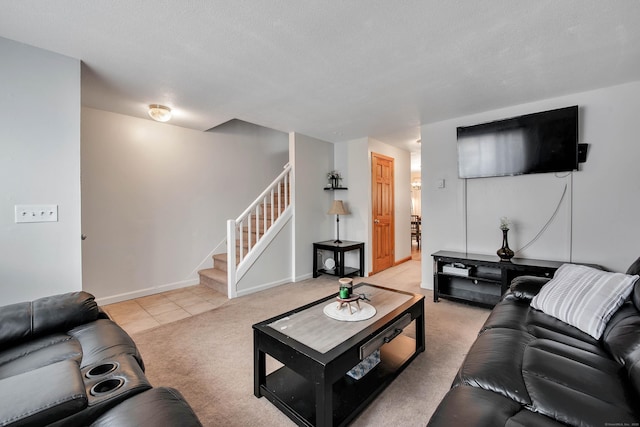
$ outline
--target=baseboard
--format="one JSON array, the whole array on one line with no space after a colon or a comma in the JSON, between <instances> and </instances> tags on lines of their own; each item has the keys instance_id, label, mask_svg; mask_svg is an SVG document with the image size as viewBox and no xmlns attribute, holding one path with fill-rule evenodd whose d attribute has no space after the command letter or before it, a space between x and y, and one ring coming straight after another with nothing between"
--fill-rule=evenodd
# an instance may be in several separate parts
<instances>
[{"instance_id":1,"label":"baseboard","mask_svg":"<svg viewBox=\"0 0 640 427\"><path fill-rule=\"evenodd\" d=\"M427 283L421 282L420 286L422 289L433 290L433 283Z\"/></svg>"},{"instance_id":2,"label":"baseboard","mask_svg":"<svg viewBox=\"0 0 640 427\"><path fill-rule=\"evenodd\" d=\"M396 266L409 261L413 258L410 256L407 257L402 259L395 262L393 266Z\"/></svg>"},{"instance_id":3,"label":"baseboard","mask_svg":"<svg viewBox=\"0 0 640 427\"><path fill-rule=\"evenodd\" d=\"M313 274L311 273L307 273L309 274L303 274L305 275L298 276L294 278L294 282L298 282L309 279L313 278Z\"/></svg>"},{"instance_id":4,"label":"baseboard","mask_svg":"<svg viewBox=\"0 0 640 427\"><path fill-rule=\"evenodd\" d=\"M237 290L236 294L238 298L239 297L247 295L268 289L279 286L284 284L291 283L291 279L289 278L280 280L263 284L246 289Z\"/></svg>"},{"instance_id":5,"label":"baseboard","mask_svg":"<svg viewBox=\"0 0 640 427\"><path fill-rule=\"evenodd\" d=\"M106 297L96 298L97 305L106 305L124 301L142 297L187 287L193 286L199 284L199 279L190 279L192 280L187 280L138 290Z\"/></svg>"}]
</instances>

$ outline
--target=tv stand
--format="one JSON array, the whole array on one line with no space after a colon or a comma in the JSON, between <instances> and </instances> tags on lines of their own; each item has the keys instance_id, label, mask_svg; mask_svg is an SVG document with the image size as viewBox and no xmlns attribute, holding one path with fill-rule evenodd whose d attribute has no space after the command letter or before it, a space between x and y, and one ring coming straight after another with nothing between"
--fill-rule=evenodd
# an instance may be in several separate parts
<instances>
[{"instance_id":1,"label":"tv stand","mask_svg":"<svg viewBox=\"0 0 640 427\"><path fill-rule=\"evenodd\" d=\"M516 276L529 275L551 278L555 272L564 262L519 258L513 258L509 261L501 261L497 255L487 255L446 251L439 251L432 254L434 265L434 302L438 302L440 297L488 307L493 307L507 290L511 282ZM453 263L459 267L452 267Z\"/></svg>"}]
</instances>

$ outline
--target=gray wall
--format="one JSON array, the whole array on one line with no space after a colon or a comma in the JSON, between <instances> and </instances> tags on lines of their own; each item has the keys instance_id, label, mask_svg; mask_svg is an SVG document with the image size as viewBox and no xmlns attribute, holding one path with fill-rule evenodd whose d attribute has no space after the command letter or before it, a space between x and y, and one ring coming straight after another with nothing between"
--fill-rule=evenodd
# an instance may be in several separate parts
<instances>
[{"instance_id":1,"label":"gray wall","mask_svg":"<svg viewBox=\"0 0 640 427\"><path fill-rule=\"evenodd\" d=\"M340 220L340 227L341 237L346 239L365 242L365 275L370 274L372 267L372 250L371 246L372 236L371 153L374 152L394 158L394 167L395 247L394 262L404 261L411 256L410 231L410 152L371 138L362 138L342 143L336 144L335 162L337 170L345 171L345 184L349 189L340 193L340 198L344 199L351 213ZM354 252L346 253L346 264L353 266L358 266L358 259Z\"/></svg>"},{"instance_id":2,"label":"gray wall","mask_svg":"<svg viewBox=\"0 0 640 427\"><path fill-rule=\"evenodd\" d=\"M410 227L411 215L411 194L410 179L411 175L410 152L371 138L369 140L369 186L371 189L371 153L376 153L394 158L394 218L395 222L394 227L395 236L394 245L395 250L394 259L396 262L404 260L411 257L411 231ZM371 195L368 202L371 208ZM372 207L369 211L370 218L371 216ZM371 234L371 227L369 231Z\"/></svg>"},{"instance_id":3,"label":"gray wall","mask_svg":"<svg viewBox=\"0 0 640 427\"><path fill-rule=\"evenodd\" d=\"M324 191L324 187L327 182L326 174L334 169L334 144L293 132L291 136L291 148L295 171L295 190L294 239L295 243L294 276L296 281L310 278L312 274L313 250L313 242L328 240L335 235L335 216L325 214L330 209L334 196L334 191ZM335 197L340 198L336 193Z\"/></svg>"},{"instance_id":4,"label":"gray wall","mask_svg":"<svg viewBox=\"0 0 640 427\"><path fill-rule=\"evenodd\" d=\"M534 238L558 207L558 213L547 229L533 245L515 255L522 257L566 261L595 263L615 271L624 271L639 255L640 227L637 214L640 209L640 180L638 130L638 112L640 108L640 82L636 82L502 109L423 126L421 130L422 144L422 214L424 247L422 287L433 287L431 253L442 249L493 254L502 244L502 236L498 226L500 217L507 216L515 223L508 235L511 248L518 250ZM590 145L587 162L572 174L549 174L473 179L465 181L457 178L456 127L578 104L580 108L579 141ZM436 188L438 179L446 179L445 189ZM566 196L561 198L566 186Z\"/></svg>"},{"instance_id":5,"label":"gray wall","mask_svg":"<svg viewBox=\"0 0 640 427\"><path fill-rule=\"evenodd\" d=\"M43 50L0 38L0 116L2 120L0 127L0 292L2 304L6 304L81 289L80 164L80 61ZM48 223L15 224L13 207L17 204L58 204L58 222Z\"/></svg>"},{"instance_id":6,"label":"gray wall","mask_svg":"<svg viewBox=\"0 0 640 427\"><path fill-rule=\"evenodd\" d=\"M198 283L197 269L212 267L211 255L214 248L226 238L226 221L239 216L279 173L288 161L288 134L240 121L233 121L205 133L158 122L87 108L82 108L82 204L83 232L89 237L83 243L83 286L103 303L136 297ZM223 253L226 247L222 246L217 252ZM269 281L276 280L271 274Z\"/></svg>"}]
</instances>

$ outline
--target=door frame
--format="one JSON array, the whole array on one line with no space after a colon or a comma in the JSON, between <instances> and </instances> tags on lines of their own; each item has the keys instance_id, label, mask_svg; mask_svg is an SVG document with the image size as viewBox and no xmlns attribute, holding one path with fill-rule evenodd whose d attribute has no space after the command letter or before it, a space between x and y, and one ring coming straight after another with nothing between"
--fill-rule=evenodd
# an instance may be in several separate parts
<instances>
[{"instance_id":1,"label":"door frame","mask_svg":"<svg viewBox=\"0 0 640 427\"><path fill-rule=\"evenodd\" d=\"M371 185L371 258L372 262L371 267L371 274L375 274L395 265L395 158L378 153L371 152L371 171L370 173ZM390 162L390 190L391 194L389 199L390 203L389 212L389 226L390 234L389 238L390 262L388 266L379 267L376 261L377 245L375 222L375 199L376 195L375 188L375 176L374 163L377 158Z\"/></svg>"}]
</instances>

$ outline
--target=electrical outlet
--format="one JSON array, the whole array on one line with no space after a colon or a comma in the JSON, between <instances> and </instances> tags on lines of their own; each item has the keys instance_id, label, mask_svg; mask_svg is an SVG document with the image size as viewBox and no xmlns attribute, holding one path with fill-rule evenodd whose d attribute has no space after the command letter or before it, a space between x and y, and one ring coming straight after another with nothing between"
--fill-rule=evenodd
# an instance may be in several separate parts
<instances>
[{"instance_id":1,"label":"electrical outlet","mask_svg":"<svg viewBox=\"0 0 640 427\"><path fill-rule=\"evenodd\" d=\"M15 205L15 223L52 222L58 222L58 205Z\"/></svg>"}]
</instances>

